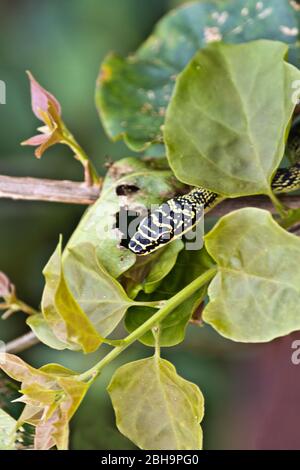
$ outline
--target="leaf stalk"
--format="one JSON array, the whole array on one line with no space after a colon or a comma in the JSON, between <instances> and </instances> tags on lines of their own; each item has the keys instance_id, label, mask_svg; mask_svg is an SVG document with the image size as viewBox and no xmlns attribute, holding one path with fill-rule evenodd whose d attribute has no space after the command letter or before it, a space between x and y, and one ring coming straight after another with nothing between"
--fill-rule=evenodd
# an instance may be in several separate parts
<instances>
[{"instance_id":1,"label":"leaf stalk","mask_svg":"<svg viewBox=\"0 0 300 470\"><path fill-rule=\"evenodd\" d=\"M165 305L146 321L123 340L121 345L116 347L106 355L103 359L90 369L78 376L78 379L82 381L89 381L93 382L99 375L105 366L121 354L124 350L150 330L156 326L174 310L178 306L184 302L203 286L207 284L215 275L218 267L214 266L197 278L187 286L165 302Z\"/></svg>"}]
</instances>

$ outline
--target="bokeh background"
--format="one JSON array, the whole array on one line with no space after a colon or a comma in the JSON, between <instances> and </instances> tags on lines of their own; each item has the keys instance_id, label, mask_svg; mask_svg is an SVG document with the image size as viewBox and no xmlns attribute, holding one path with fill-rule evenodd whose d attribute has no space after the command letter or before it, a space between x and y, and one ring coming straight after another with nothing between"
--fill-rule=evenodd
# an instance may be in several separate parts
<instances>
[{"instance_id":1,"label":"bokeh background","mask_svg":"<svg viewBox=\"0 0 300 470\"><path fill-rule=\"evenodd\" d=\"M63 107L64 120L103 174L105 161L130 155L130 151L121 143L113 144L105 136L94 105L94 88L101 60L111 49L125 55L135 50L151 31L157 20L173 6L186 2L167 0L0 0L0 79L5 81L7 86L7 105L0 105L0 174L78 180L82 179L81 168L72 158L70 151L63 147L52 148L39 161L34 158L32 148L20 147L19 143L32 135L38 124L31 111L29 89L25 70L30 70L42 84L56 95ZM181 346L164 350L163 355L175 364L179 373L200 386L206 398L206 416L203 424L205 449L300 448L298 425L300 388L300 368L291 364L291 337L262 346L236 344L222 339L209 328L189 327L187 338ZM20 297L35 307L39 306L43 285L42 270L57 243L59 233L67 240L81 217L85 207L46 203L0 200L0 268L15 282ZM135 447L116 430L112 408L105 389L114 369L122 363L149 355L151 350L137 344L110 366L92 388L72 422L71 449L130 449ZM55 361L77 370L83 370L97 360L105 350L86 357L77 353L53 351L42 345L32 348L21 356L35 366ZM17 314L9 320L0 322L0 339L7 341L27 331L23 314Z\"/></svg>"}]
</instances>

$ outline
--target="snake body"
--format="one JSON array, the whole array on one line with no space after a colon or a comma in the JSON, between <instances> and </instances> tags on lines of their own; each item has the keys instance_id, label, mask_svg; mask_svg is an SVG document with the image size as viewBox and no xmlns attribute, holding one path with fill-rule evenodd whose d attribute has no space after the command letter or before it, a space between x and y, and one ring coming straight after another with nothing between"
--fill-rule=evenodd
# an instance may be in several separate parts
<instances>
[{"instance_id":1,"label":"snake body","mask_svg":"<svg viewBox=\"0 0 300 470\"><path fill-rule=\"evenodd\" d=\"M180 237L192 229L200 220L204 212L208 212L224 198L219 195L204 188L195 188L187 194L177 196L165 202L141 221L137 231L129 242L129 249L137 255L146 255L156 250L175 239ZM272 190L276 193L280 193L289 192L300 188L300 161L289 168L282 168L278 169L272 182Z\"/></svg>"}]
</instances>

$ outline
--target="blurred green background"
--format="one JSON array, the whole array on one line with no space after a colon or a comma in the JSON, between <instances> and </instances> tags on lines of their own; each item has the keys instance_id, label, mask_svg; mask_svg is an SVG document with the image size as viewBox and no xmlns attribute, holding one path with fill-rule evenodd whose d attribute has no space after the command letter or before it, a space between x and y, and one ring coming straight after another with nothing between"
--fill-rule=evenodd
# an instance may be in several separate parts
<instances>
[{"instance_id":1,"label":"blurred green background","mask_svg":"<svg viewBox=\"0 0 300 470\"><path fill-rule=\"evenodd\" d=\"M31 112L29 88L25 70L30 70L42 85L54 93L62 104L64 120L95 163L100 172L104 174L104 164L107 159L118 159L131 153L122 143L113 144L106 138L98 118L94 104L94 88L101 60L111 49L125 55L135 50L149 34L157 20L173 6L185 2L166 0L43 0L0 0L0 79L7 83L7 105L0 105L0 174L78 180L82 178L80 165L75 162L69 150L63 147L51 148L39 161L34 158L32 147L20 147L19 143L32 135L39 124ZM255 400L257 389L252 380L257 359L262 353L261 347L234 344L219 337L208 328L189 327L187 339L181 346L163 351L163 356L172 361L181 375L199 385L206 397L206 416L203 424L205 449L230 448L252 448L246 426L244 421L249 403ZM38 308L43 287L42 269L53 251L61 232L66 241L76 226L85 207L57 204L0 200L0 270L5 272L16 285L20 298ZM147 356L151 350L137 344L106 370L104 374L93 387L72 422L71 449L129 449L135 447L116 430L111 406L105 389L114 369L121 363ZM43 346L36 346L21 356L37 367L48 362L59 362L77 370L82 370L96 361L103 352L86 357L78 353L52 351ZM0 338L7 341L26 331L23 314L19 314L0 324Z\"/></svg>"}]
</instances>

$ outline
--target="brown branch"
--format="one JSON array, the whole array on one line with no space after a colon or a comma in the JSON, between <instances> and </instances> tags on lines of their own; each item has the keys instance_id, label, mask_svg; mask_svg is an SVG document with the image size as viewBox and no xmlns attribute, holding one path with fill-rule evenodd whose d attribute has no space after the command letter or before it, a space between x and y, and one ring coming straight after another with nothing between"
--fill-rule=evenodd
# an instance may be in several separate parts
<instances>
[{"instance_id":1,"label":"brown branch","mask_svg":"<svg viewBox=\"0 0 300 470\"><path fill-rule=\"evenodd\" d=\"M18 200L27 200L44 201L88 205L94 203L100 195L100 188L96 186L89 187L84 183L69 181L41 179L26 177L13 177L0 175L0 198L6 198ZM240 198L232 199L227 199L212 210L211 214L218 217L222 216L234 210L249 206L262 208L271 211L275 211L271 202L266 196L252 196ZM300 207L300 196L281 195L280 199L286 206L295 209Z\"/></svg>"},{"instance_id":2,"label":"brown branch","mask_svg":"<svg viewBox=\"0 0 300 470\"><path fill-rule=\"evenodd\" d=\"M82 204L86 205L91 204L99 197L99 186L88 186L84 183L70 181L56 180L41 179L26 177L13 177L0 175L0 198L7 198L17 200L27 200L44 201L65 203L74 204Z\"/></svg>"},{"instance_id":3,"label":"brown branch","mask_svg":"<svg viewBox=\"0 0 300 470\"><path fill-rule=\"evenodd\" d=\"M289 231L294 234L300 236L300 224L299 224L295 226L290 229Z\"/></svg>"},{"instance_id":4,"label":"brown branch","mask_svg":"<svg viewBox=\"0 0 300 470\"><path fill-rule=\"evenodd\" d=\"M232 211L246 207L255 207L267 210L271 212L275 212L276 210L273 205L269 198L265 196L249 196L232 199L226 199L212 210L209 214L218 217L220 217ZM300 209L300 196L298 195L290 196L292 195L282 195L278 197L282 203L288 207L292 209Z\"/></svg>"},{"instance_id":5,"label":"brown branch","mask_svg":"<svg viewBox=\"0 0 300 470\"><path fill-rule=\"evenodd\" d=\"M39 343L39 339L35 336L33 332L29 332L13 340L8 343L7 344L5 350L7 353L11 353L15 354L19 352L21 352Z\"/></svg>"}]
</instances>

